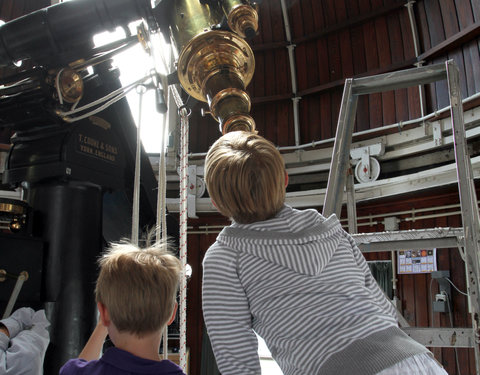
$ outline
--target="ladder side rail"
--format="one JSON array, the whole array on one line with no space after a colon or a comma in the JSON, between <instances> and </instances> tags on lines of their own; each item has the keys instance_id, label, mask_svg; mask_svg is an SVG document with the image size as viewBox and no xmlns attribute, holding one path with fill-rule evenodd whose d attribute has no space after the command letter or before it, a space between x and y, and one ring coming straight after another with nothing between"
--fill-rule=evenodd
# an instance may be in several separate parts
<instances>
[{"instance_id":1,"label":"ladder side rail","mask_svg":"<svg viewBox=\"0 0 480 375\"><path fill-rule=\"evenodd\" d=\"M354 177L353 172L351 167L350 167L347 174L346 179L347 179L346 184L347 203L347 207L348 229L350 234L358 233L357 218L355 196Z\"/></svg>"},{"instance_id":2,"label":"ladder side rail","mask_svg":"<svg viewBox=\"0 0 480 375\"><path fill-rule=\"evenodd\" d=\"M444 63L438 63L417 68L413 68L366 77L360 78L355 78L353 86L353 94L360 95L370 94L410 87L433 82L446 79L446 68Z\"/></svg>"},{"instance_id":3,"label":"ladder side rail","mask_svg":"<svg viewBox=\"0 0 480 375\"><path fill-rule=\"evenodd\" d=\"M465 254L465 260L467 271L467 278L468 292L472 316L472 323L474 332L478 332L480 325L480 281L479 277L480 267L479 256L480 248L479 244L480 230L478 211L478 205L475 193L472 168L467 146L463 114L463 107L460 94L459 71L453 60L446 61L448 87L449 91L451 108L451 113L455 155L457 167L458 183L462 216L462 223L464 228ZM475 354L476 374L480 374L480 350L478 345L474 345L474 350Z\"/></svg>"},{"instance_id":4,"label":"ladder side rail","mask_svg":"<svg viewBox=\"0 0 480 375\"><path fill-rule=\"evenodd\" d=\"M338 216L340 216L346 177L349 160L349 154L351 143L358 99L358 95L373 93L401 88L409 87L420 84L424 84L440 80L446 78L446 69L444 64L435 64L417 68L415 68L368 77L360 78L354 80L351 78L345 80L345 85L340 110L334 146L324 202L322 214L327 217L334 213Z\"/></svg>"},{"instance_id":5,"label":"ladder side rail","mask_svg":"<svg viewBox=\"0 0 480 375\"><path fill-rule=\"evenodd\" d=\"M445 239L430 239L408 240L403 240L379 242L363 243L357 244L360 250L364 253L391 251L398 251L407 249L414 250L418 250L442 248L456 248L458 245L458 240L454 238L447 238Z\"/></svg>"},{"instance_id":6,"label":"ladder side rail","mask_svg":"<svg viewBox=\"0 0 480 375\"><path fill-rule=\"evenodd\" d=\"M352 95L352 91L353 79L350 78L345 80L345 85L341 104L334 145L330 168L327 185L322 214L326 217L335 214L340 217L344 191L347 169L350 163L349 156L356 113L358 98L356 95Z\"/></svg>"},{"instance_id":7,"label":"ladder side rail","mask_svg":"<svg viewBox=\"0 0 480 375\"><path fill-rule=\"evenodd\" d=\"M460 94L459 71L453 60L449 60L444 64L437 64L369 77L345 80L345 86L340 111L323 209L323 216L329 216L334 213L340 216L346 182L346 175L349 164L349 153L351 145L355 115L359 95L374 93L425 84L440 80L446 79L448 84L451 108L452 127L454 131L454 143L464 235L465 261L467 269L467 281L469 298L472 314L473 333L477 332L480 325L480 260L480 223L471 163L467 148L463 115L463 107ZM476 374L480 375L480 351L478 345L473 345L475 353ZM362 251L379 251L368 245L363 247ZM389 244L393 247L399 245L394 242Z\"/></svg>"}]
</instances>

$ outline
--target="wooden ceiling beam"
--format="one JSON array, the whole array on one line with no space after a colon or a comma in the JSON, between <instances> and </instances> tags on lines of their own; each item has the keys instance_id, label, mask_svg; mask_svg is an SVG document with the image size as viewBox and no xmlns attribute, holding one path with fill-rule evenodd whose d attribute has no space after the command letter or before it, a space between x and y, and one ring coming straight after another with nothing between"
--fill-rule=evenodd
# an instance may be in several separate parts
<instances>
[{"instance_id":1,"label":"wooden ceiling beam","mask_svg":"<svg viewBox=\"0 0 480 375\"><path fill-rule=\"evenodd\" d=\"M422 54L418 56L418 61L423 61L437 57L444 54L480 36L480 21L472 24L461 31L442 42L438 44Z\"/></svg>"},{"instance_id":2,"label":"wooden ceiling beam","mask_svg":"<svg viewBox=\"0 0 480 375\"><path fill-rule=\"evenodd\" d=\"M256 97L251 99L252 104L258 104L270 102L274 102L281 101L293 98L293 94L281 94L277 95L259 97Z\"/></svg>"},{"instance_id":3,"label":"wooden ceiling beam","mask_svg":"<svg viewBox=\"0 0 480 375\"><path fill-rule=\"evenodd\" d=\"M378 68L370 70L361 74L356 75L352 78L358 78L381 74L394 71L410 68L418 61L414 58L403 62L392 64L387 67ZM301 97L313 94L315 94L343 87L345 81L342 77L342 79L330 82L320 85L303 90L298 92L297 96ZM285 100L293 98L293 94L281 94L277 95L268 96L260 97L256 97L252 98L252 104L259 104L268 102L272 102Z\"/></svg>"},{"instance_id":4,"label":"wooden ceiling beam","mask_svg":"<svg viewBox=\"0 0 480 375\"><path fill-rule=\"evenodd\" d=\"M333 33L335 33L347 28L353 27L389 13L405 6L405 0L397 1L391 4L376 9L367 13L350 18L345 21L328 27L322 30L292 40L292 44L296 45L321 38ZM285 48L289 43L285 42L276 42L252 45L252 51L263 51L282 48Z\"/></svg>"}]
</instances>

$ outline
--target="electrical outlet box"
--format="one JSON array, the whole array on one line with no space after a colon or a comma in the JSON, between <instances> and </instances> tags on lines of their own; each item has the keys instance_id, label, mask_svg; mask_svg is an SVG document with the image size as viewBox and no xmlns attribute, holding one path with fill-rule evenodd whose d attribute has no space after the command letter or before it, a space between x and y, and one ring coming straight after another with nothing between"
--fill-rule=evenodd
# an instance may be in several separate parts
<instances>
[{"instance_id":1,"label":"electrical outlet box","mask_svg":"<svg viewBox=\"0 0 480 375\"><path fill-rule=\"evenodd\" d=\"M451 286L447 279L450 277L450 271L446 270L440 270L438 271L433 271L431 274L432 279L436 279L438 283L439 291L440 293L435 296L435 300L432 306L433 312L448 313L451 309Z\"/></svg>"},{"instance_id":2,"label":"electrical outlet box","mask_svg":"<svg viewBox=\"0 0 480 375\"><path fill-rule=\"evenodd\" d=\"M450 276L450 271L446 270L441 270L439 271L432 271L431 273L431 277L434 279L442 279L446 277L449 278Z\"/></svg>"},{"instance_id":3,"label":"electrical outlet box","mask_svg":"<svg viewBox=\"0 0 480 375\"><path fill-rule=\"evenodd\" d=\"M449 303L445 300L442 300L438 301L434 301L433 304L433 312L436 312L445 313L449 312L447 303Z\"/></svg>"}]
</instances>

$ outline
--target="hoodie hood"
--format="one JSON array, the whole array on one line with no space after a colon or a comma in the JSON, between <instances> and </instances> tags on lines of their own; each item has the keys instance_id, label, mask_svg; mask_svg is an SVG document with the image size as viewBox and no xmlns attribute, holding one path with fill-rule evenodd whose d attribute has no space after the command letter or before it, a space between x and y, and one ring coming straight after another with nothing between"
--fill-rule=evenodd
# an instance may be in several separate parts
<instances>
[{"instance_id":1,"label":"hoodie hood","mask_svg":"<svg viewBox=\"0 0 480 375\"><path fill-rule=\"evenodd\" d=\"M297 210L285 205L282 210L273 218L265 221L248 224L242 224L234 223L229 227L224 228L217 238L217 241L240 252L244 252L267 261L290 269L298 273L312 276L321 273L335 252L340 239L344 236L344 231L335 215L325 218L315 210Z\"/></svg>"}]
</instances>

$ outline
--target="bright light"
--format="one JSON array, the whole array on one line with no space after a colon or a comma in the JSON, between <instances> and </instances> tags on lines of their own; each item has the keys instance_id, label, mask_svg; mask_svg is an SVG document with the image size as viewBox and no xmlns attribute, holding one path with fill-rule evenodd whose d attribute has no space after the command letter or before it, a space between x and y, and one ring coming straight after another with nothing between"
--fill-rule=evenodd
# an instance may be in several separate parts
<instances>
[{"instance_id":1,"label":"bright light","mask_svg":"<svg viewBox=\"0 0 480 375\"><path fill-rule=\"evenodd\" d=\"M155 95L154 90L149 90L142 95L141 132L142 143L147 153L159 153L161 149L160 141L161 142L163 122L163 115L157 112L156 108ZM113 63L120 70L120 80L123 86L131 83L148 75L154 68L153 58L147 54L138 42L132 47L114 56ZM121 39L125 38L125 32L122 28L118 28L113 32L105 32L94 36L94 42L97 47ZM132 90L126 97L130 107L134 121L138 127L139 113L139 95L136 90ZM136 28L138 22L128 26L132 33L136 33Z\"/></svg>"},{"instance_id":2,"label":"bright light","mask_svg":"<svg viewBox=\"0 0 480 375\"><path fill-rule=\"evenodd\" d=\"M270 352L264 340L257 334L258 344L258 354L260 358L260 362L262 374L275 375L283 375L283 373L278 365L272 357Z\"/></svg>"}]
</instances>

